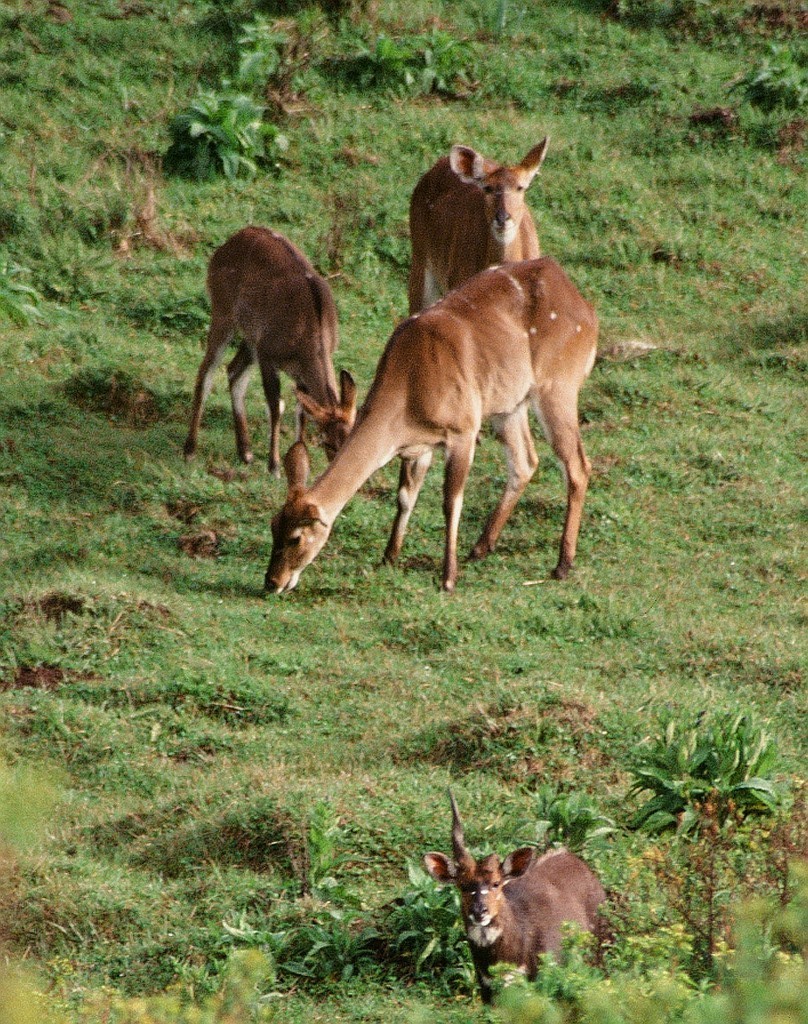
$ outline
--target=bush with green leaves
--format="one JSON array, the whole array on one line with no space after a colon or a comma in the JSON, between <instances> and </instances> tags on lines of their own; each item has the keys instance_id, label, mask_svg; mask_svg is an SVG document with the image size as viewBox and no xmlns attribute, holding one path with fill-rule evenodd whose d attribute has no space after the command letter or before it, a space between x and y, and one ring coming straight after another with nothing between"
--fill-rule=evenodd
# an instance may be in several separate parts
<instances>
[{"instance_id":1,"label":"bush with green leaves","mask_svg":"<svg viewBox=\"0 0 808 1024\"><path fill-rule=\"evenodd\" d=\"M461 922L459 894L456 886L440 886L417 864L408 861L407 870L410 887L392 906L384 922L387 948L387 960L394 963L396 972L409 979L439 980L448 991L455 991L459 988L471 991L473 987L473 973L464 930Z\"/></svg>"},{"instance_id":2,"label":"bush with green leaves","mask_svg":"<svg viewBox=\"0 0 808 1024\"><path fill-rule=\"evenodd\" d=\"M767 112L778 110L799 111L808 107L808 67L805 59L800 60L795 50L785 44L771 43L763 63L750 71L731 86L730 91L740 91L747 102Z\"/></svg>"},{"instance_id":3,"label":"bush with green leaves","mask_svg":"<svg viewBox=\"0 0 808 1024\"><path fill-rule=\"evenodd\" d=\"M290 40L289 32L260 15L243 28L238 40L239 50L239 63L238 80L244 87L264 88L266 84L278 71L282 64L284 51Z\"/></svg>"},{"instance_id":4,"label":"bush with green leaves","mask_svg":"<svg viewBox=\"0 0 808 1024\"><path fill-rule=\"evenodd\" d=\"M203 181L211 180L222 173L228 180L255 176L260 165L277 166L280 156L288 147L288 141L275 126L264 121L264 107L246 94L233 91L225 81L221 90L199 88L196 96L185 110L174 117L169 127L172 142L165 157L166 170L179 175Z\"/></svg>"},{"instance_id":5,"label":"bush with green leaves","mask_svg":"<svg viewBox=\"0 0 808 1024\"><path fill-rule=\"evenodd\" d=\"M12 261L6 254L0 254L0 319L6 319L18 326L26 326L34 321L43 319L42 299L34 288L21 280L29 271Z\"/></svg>"},{"instance_id":6,"label":"bush with green leaves","mask_svg":"<svg viewBox=\"0 0 808 1024\"><path fill-rule=\"evenodd\" d=\"M662 967L644 977L630 971L612 972L608 977L587 965L573 945L566 965L549 965L533 984L521 978L510 980L497 1001L497 1017L504 1024L694 1024L804 1024L808 997L808 962L799 952L808 942L808 872L802 871L799 889L787 906L758 901L742 906L736 925L738 948L727 956L721 985L712 991L694 987L682 973Z\"/></svg>"},{"instance_id":7,"label":"bush with green leaves","mask_svg":"<svg viewBox=\"0 0 808 1024\"><path fill-rule=\"evenodd\" d=\"M374 44L362 43L358 51L345 65L345 76L354 85L362 89L374 88L402 95L424 95L432 93L453 94L466 89L473 76L470 70L471 54L467 45L443 31L434 28L429 35L398 39L380 33Z\"/></svg>"},{"instance_id":8,"label":"bush with green leaves","mask_svg":"<svg viewBox=\"0 0 808 1024\"><path fill-rule=\"evenodd\" d=\"M536 817L535 834L530 840L538 845L550 843L566 846L577 853L597 844L615 831L615 824L613 820L600 813L591 797L584 792L562 793L550 784L543 784L534 793Z\"/></svg>"},{"instance_id":9,"label":"bush with green leaves","mask_svg":"<svg viewBox=\"0 0 808 1024\"><path fill-rule=\"evenodd\" d=\"M644 742L630 772L635 778L629 794L652 794L633 816L631 824L652 834L675 828L684 833L696 829L701 819L700 808L709 803L712 816L720 823L732 816L741 818L747 814L772 812L782 804L785 792L772 776L777 760L776 748L772 737L747 713L729 713L703 724L699 718L688 724L672 716L662 723L662 732Z\"/></svg>"}]
</instances>

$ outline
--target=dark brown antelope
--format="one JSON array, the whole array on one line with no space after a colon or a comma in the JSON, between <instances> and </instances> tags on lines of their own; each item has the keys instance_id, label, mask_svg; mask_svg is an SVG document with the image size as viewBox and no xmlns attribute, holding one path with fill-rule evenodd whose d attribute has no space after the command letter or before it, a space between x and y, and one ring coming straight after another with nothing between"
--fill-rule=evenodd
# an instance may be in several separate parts
<instances>
[{"instance_id":1,"label":"dark brown antelope","mask_svg":"<svg viewBox=\"0 0 808 1024\"><path fill-rule=\"evenodd\" d=\"M546 137L516 165L506 167L488 159L469 147L457 145L420 178L413 193L410 206L410 228L412 259L409 283L409 312L414 313L434 303L438 298L488 266L539 257L540 249L534 221L525 200L525 193L544 160L549 141Z\"/></svg>"},{"instance_id":2,"label":"dark brown antelope","mask_svg":"<svg viewBox=\"0 0 808 1024\"><path fill-rule=\"evenodd\" d=\"M206 350L196 378L190 426L184 449L186 460L195 454L204 404L210 392L214 374L236 332L243 339L227 369L239 459L248 464L253 461L244 402L250 368L258 362L269 414L269 471L278 474L280 465L280 370L288 374L298 386L298 399L321 428L326 455L331 459L352 427L355 404L355 389L350 375L343 371L339 397L332 360L338 341L336 309L328 284L287 238L266 228L250 226L238 231L214 252L208 267L207 286L211 302L211 318ZM297 438L303 431L303 414L298 412ZM300 397L305 392L309 405Z\"/></svg>"},{"instance_id":3,"label":"dark brown antelope","mask_svg":"<svg viewBox=\"0 0 808 1024\"><path fill-rule=\"evenodd\" d=\"M489 967L500 962L512 964L524 971L529 981L536 977L539 954L561 952L562 926L567 922L575 923L583 929L598 933L600 924L598 909L606 895L602 885L582 860L563 847L538 856L532 846L517 849L501 861L495 853L477 861L467 850L457 805L450 792L453 820L452 829L453 859L441 853L428 853L423 860L429 874L439 882L457 884L461 894L461 913L484 1003L491 1002L492 990Z\"/></svg>"},{"instance_id":4,"label":"dark brown antelope","mask_svg":"<svg viewBox=\"0 0 808 1024\"><path fill-rule=\"evenodd\" d=\"M307 489L308 459L304 444L293 445L284 461L290 487L285 505L272 522L273 549L265 581L266 589L278 593L294 589L302 571L324 546L339 512L373 472L398 455L403 461L398 494L398 510L384 558L393 563L401 550L406 526L436 447L445 449L444 510L446 529L443 570L443 589L454 590L457 576L457 536L464 491L482 421L488 419L508 454L508 482L471 555L479 559L493 550L502 529L538 464L528 421L528 405L533 406L564 472L567 488L567 508L555 578L564 579L573 563L590 468L579 435L577 396L595 361L598 322L594 311L553 259L542 258L489 269L477 275L434 305L402 322L391 336L354 429L324 473Z\"/></svg>"}]
</instances>

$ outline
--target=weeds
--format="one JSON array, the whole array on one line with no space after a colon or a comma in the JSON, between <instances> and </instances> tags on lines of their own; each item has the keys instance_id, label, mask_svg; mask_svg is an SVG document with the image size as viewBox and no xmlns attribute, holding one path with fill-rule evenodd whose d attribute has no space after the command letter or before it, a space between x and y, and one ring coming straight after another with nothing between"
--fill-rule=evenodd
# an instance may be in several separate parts
<instances>
[{"instance_id":1,"label":"weeds","mask_svg":"<svg viewBox=\"0 0 808 1024\"><path fill-rule=\"evenodd\" d=\"M549 843L566 846L575 852L581 852L601 844L602 840L615 832L615 822L598 811L593 799L583 792L560 793L551 785L544 784L538 787L534 795L533 813L536 819L535 834L530 841L541 847Z\"/></svg>"},{"instance_id":2,"label":"weeds","mask_svg":"<svg viewBox=\"0 0 808 1024\"><path fill-rule=\"evenodd\" d=\"M30 272L9 259L6 255L0 254L0 318L4 318L19 326L25 326L35 321L44 321L45 315L41 297L33 287L20 279Z\"/></svg>"},{"instance_id":3,"label":"weeds","mask_svg":"<svg viewBox=\"0 0 808 1024\"><path fill-rule=\"evenodd\" d=\"M276 128L263 120L264 107L245 94L223 89L218 91L200 88L187 109L176 116L168 127L172 141L165 158L165 170L201 181L209 181L221 173L231 181L242 176L251 177L258 173L259 164L277 168L280 155L287 149L288 141Z\"/></svg>"},{"instance_id":4,"label":"weeds","mask_svg":"<svg viewBox=\"0 0 808 1024\"><path fill-rule=\"evenodd\" d=\"M778 110L798 112L808 109L808 59L800 61L794 50L784 44L772 43L762 64L746 73L743 77L732 85L730 91L738 91L747 102L767 112Z\"/></svg>"},{"instance_id":5,"label":"weeds","mask_svg":"<svg viewBox=\"0 0 808 1024\"><path fill-rule=\"evenodd\" d=\"M700 721L683 727L671 716L663 725L663 732L648 743L630 770L635 779L631 794L650 792L652 796L635 814L632 824L651 834L674 828L685 833L698 828L701 809L709 805L720 824L733 817L741 818L748 814L772 812L781 804L783 795L781 789L770 776L778 758L772 737L746 713L721 716L712 723L702 726Z\"/></svg>"}]
</instances>

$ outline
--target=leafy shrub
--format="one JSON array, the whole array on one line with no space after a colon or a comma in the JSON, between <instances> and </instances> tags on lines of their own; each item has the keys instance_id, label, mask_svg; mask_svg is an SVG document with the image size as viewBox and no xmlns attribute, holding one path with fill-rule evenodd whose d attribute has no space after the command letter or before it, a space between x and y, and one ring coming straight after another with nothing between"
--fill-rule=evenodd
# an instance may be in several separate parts
<instances>
[{"instance_id":1,"label":"leafy shrub","mask_svg":"<svg viewBox=\"0 0 808 1024\"><path fill-rule=\"evenodd\" d=\"M535 793L535 812L538 817L535 827L535 835L532 841L539 845L549 842L565 845L574 851L581 851L599 841L615 831L614 821L600 813L591 798L584 792L560 793L551 785L541 785Z\"/></svg>"},{"instance_id":2,"label":"leafy shrub","mask_svg":"<svg viewBox=\"0 0 808 1024\"><path fill-rule=\"evenodd\" d=\"M577 956L571 958L568 966L551 966L549 976L541 975L533 985L520 978L507 986L498 1001L497 1016L505 1024L674 1024L683 1021L695 1024L804 1024L804 1010L808 1002L808 963L798 954L788 954L788 949L801 949L808 940L808 877L804 872L800 889L789 907L775 909L769 904L754 903L743 907L739 919L737 952L730 955L721 987L710 992L695 988L680 974L661 968L646 978L624 971L604 978L581 962Z\"/></svg>"},{"instance_id":3,"label":"leafy shrub","mask_svg":"<svg viewBox=\"0 0 808 1024\"><path fill-rule=\"evenodd\" d=\"M641 28L661 27L688 35L704 35L731 30L738 16L738 5L732 0L615 0L610 9L618 19Z\"/></svg>"},{"instance_id":4,"label":"leafy shrub","mask_svg":"<svg viewBox=\"0 0 808 1024\"><path fill-rule=\"evenodd\" d=\"M396 971L408 979L440 980L449 991L460 987L470 991L473 987L473 974L464 931L461 920L459 895L456 886L440 886L418 865L408 861L407 868L410 888L391 908L384 924L388 950L387 959L395 963Z\"/></svg>"},{"instance_id":5,"label":"leafy shrub","mask_svg":"<svg viewBox=\"0 0 808 1024\"><path fill-rule=\"evenodd\" d=\"M263 17L256 16L254 20L244 27L238 40L240 53L238 79L241 84L247 87L263 88L269 79L277 73L282 63L284 50L290 39L289 33Z\"/></svg>"},{"instance_id":6,"label":"leafy shrub","mask_svg":"<svg viewBox=\"0 0 808 1024\"><path fill-rule=\"evenodd\" d=\"M769 46L768 55L759 67L750 71L742 78L731 86L730 91L740 91L747 102L766 111L781 109L796 111L808 107L808 69L799 62L793 51L785 45L774 43Z\"/></svg>"},{"instance_id":7,"label":"leafy shrub","mask_svg":"<svg viewBox=\"0 0 808 1024\"><path fill-rule=\"evenodd\" d=\"M417 95L434 93L453 94L460 88L467 87L472 75L469 70L470 52L465 45L445 32L434 28L430 35L397 40L380 33L373 46L362 44L357 54L346 62L344 69L346 80L362 89L374 88L404 95Z\"/></svg>"},{"instance_id":8,"label":"leafy shrub","mask_svg":"<svg viewBox=\"0 0 808 1024\"><path fill-rule=\"evenodd\" d=\"M12 261L5 254L0 254L0 317L9 320L18 326L25 326L36 320L41 320L43 316L42 299L34 288L19 279L29 271Z\"/></svg>"},{"instance_id":9,"label":"leafy shrub","mask_svg":"<svg viewBox=\"0 0 808 1024\"><path fill-rule=\"evenodd\" d=\"M652 796L634 815L632 825L654 834L674 827L683 833L692 830L698 825L700 807L709 801L720 824L730 816L742 817L748 813L772 811L780 805L783 795L779 786L768 776L776 762L776 749L771 737L744 712L721 716L712 724L702 726L698 719L694 724L681 726L673 716L665 723L663 732L649 741L630 771L634 778L630 794L650 792Z\"/></svg>"},{"instance_id":10,"label":"leafy shrub","mask_svg":"<svg viewBox=\"0 0 808 1024\"><path fill-rule=\"evenodd\" d=\"M172 142L166 154L166 169L174 173L199 180L211 180L221 173L231 181L241 176L253 177L261 163L277 164L279 157L288 147L288 140L272 125L263 121L264 107L245 94L230 90L226 81L221 92L201 88L187 109L176 116L169 127Z\"/></svg>"},{"instance_id":11,"label":"leafy shrub","mask_svg":"<svg viewBox=\"0 0 808 1024\"><path fill-rule=\"evenodd\" d=\"M341 888L335 877L335 873L347 857L338 854L336 840L339 833L338 821L329 803L319 800L310 814L306 840L306 852L305 887L307 892L323 896L327 894L332 896L341 895Z\"/></svg>"},{"instance_id":12,"label":"leafy shrub","mask_svg":"<svg viewBox=\"0 0 808 1024\"><path fill-rule=\"evenodd\" d=\"M378 946L378 931L355 911L333 908L329 908L325 913L285 934L276 952L280 971L308 981L318 987L346 981L356 976L366 976L379 971Z\"/></svg>"}]
</instances>

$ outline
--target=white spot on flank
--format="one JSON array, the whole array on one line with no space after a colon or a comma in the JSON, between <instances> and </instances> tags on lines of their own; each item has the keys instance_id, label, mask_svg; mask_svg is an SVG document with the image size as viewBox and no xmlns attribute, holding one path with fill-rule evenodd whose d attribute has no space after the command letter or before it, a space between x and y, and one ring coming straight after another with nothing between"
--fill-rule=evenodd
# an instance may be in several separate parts
<instances>
[{"instance_id":1,"label":"white spot on flank","mask_svg":"<svg viewBox=\"0 0 808 1024\"><path fill-rule=\"evenodd\" d=\"M557 312L553 311L551 311L549 315L551 320L556 320L558 316Z\"/></svg>"},{"instance_id":2,"label":"white spot on flank","mask_svg":"<svg viewBox=\"0 0 808 1024\"><path fill-rule=\"evenodd\" d=\"M529 330L530 335L535 335L537 332L537 328L533 325Z\"/></svg>"},{"instance_id":3,"label":"white spot on flank","mask_svg":"<svg viewBox=\"0 0 808 1024\"><path fill-rule=\"evenodd\" d=\"M581 332L582 328L580 324L579 323L576 327L576 332L579 333Z\"/></svg>"}]
</instances>

